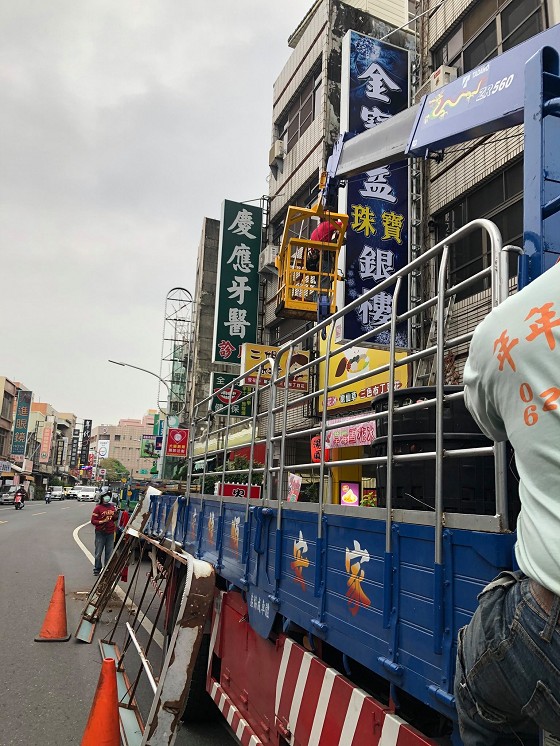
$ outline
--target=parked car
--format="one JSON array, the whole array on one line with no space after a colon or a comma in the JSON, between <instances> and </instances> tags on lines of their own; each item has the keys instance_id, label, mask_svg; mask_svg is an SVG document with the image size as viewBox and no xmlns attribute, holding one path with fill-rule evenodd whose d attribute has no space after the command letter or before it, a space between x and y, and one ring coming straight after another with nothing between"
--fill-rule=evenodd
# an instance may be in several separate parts
<instances>
[{"instance_id":1,"label":"parked car","mask_svg":"<svg viewBox=\"0 0 560 746\"><path fill-rule=\"evenodd\" d=\"M52 486L49 490L51 494L51 500L63 500L65 497L64 493L63 488L62 486Z\"/></svg>"},{"instance_id":2,"label":"parked car","mask_svg":"<svg viewBox=\"0 0 560 746\"><path fill-rule=\"evenodd\" d=\"M85 485L76 488L77 496L77 501L95 501L96 499L97 488L94 486L89 486Z\"/></svg>"},{"instance_id":3,"label":"parked car","mask_svg":"<svg viewBox=\"0 0 560 746\"><path fill-rule=\"evenodd\" d=\"M68 492L66 494L67 499L77 499L78 495L78 492L81 487L81 485L76 485L76 486L68 488Z\"/></svg>"},{"instance_id":4,"label":"parked car","mask_svg":"<svg viewBox=\"0 0 560 746\"><path fill-rule=\"evenodd\" d=\"M1 488L0 497L0 503L5 504L14 504L15 494L19 486L17 485L10 485Z\"/></svg>"}]
</instances>

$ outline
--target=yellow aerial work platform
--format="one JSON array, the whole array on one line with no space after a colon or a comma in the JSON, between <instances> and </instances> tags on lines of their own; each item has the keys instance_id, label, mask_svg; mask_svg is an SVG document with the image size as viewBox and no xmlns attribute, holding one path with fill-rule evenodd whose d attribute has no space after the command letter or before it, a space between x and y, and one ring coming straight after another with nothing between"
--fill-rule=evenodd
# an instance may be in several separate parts
<instances>
[{"instance_id":1,"label":"yellow aerial work platform","mask_svg":"<svg viewBox=\"0 0 560 746\"><path fill-rule=\"evenodd\" d=\"M336 281L338 277L338 260L340 249L343 244L348 223L348 215L325 210L320 200L314 208L308 208L289 206L279 253L275 260L279 275L276 302L276 316L313 320L318 318L319 303L328 315L336 310ZM318 230L318 234L325 234L322 240L315 240L299 237L304 221L319 217L319 223L313 222L313 228L319 228L326 223L332 223L332 232L327 224L323 230Z\"/></svg>"}]
</instances>

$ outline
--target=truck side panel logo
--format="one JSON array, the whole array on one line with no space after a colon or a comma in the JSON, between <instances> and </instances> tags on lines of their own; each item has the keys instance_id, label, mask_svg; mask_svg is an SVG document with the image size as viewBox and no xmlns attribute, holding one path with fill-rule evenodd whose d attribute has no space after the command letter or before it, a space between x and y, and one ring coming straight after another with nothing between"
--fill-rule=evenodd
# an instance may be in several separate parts
<instances>
[{"instance_id":1,"label":"truck side panel logo","mask_svg":"<svg viewBox=\"0 0 560 746\"><path fill-rule=\"evenodd\" d=\"M362 564L369 562L370 558L369 553L366 549L362 549L358 541L353 541L354 546L353 551L346 547L346 552L345 561L346 571L349 575L347 583L348 587L346 594L349 610L354 617L357 614L361 606L368 607L372 604L362 588L362 583L365 577L365 571L361 568Z\"/></svg>"},{"instance_id":2,"label":"truck side panel logo","mask_svg":"<svg viewBox=\"0 0 560 746\"><path fill-rule=\"evenodd\" d=\"M230 543L231 547L235 552L236 556L238 556L239 550L240 521L240 517L237 516L232 519L231 523L230 534Z\"/></svg>"},{"instance_id":3,"label":"truck side panel logo","mask_svg":"<svg viewBox=\"0 0 560 746\"><path fill-rule=\"evenodd\" d=\"M303 576L303 569L309 567L309 560L304 556L308 551L308 546L303 537L302 531L300 531L298 540L294 540L293 552L294 560L291 564L291 567L295 572L294 582L299 583L304 593L306 589L306 582Z\"/></svg>"}]
</instances>

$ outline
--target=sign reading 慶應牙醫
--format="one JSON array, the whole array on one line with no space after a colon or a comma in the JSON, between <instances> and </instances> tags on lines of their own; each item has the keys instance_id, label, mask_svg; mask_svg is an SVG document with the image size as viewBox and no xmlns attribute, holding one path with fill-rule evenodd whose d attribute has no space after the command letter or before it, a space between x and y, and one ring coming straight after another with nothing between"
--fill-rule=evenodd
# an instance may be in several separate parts
<instances>
[{"instance_id":1,"label":"sign reading \u6176\u61c9\u7259\u91ab","mask_svg":"<svg viewBox=\"0 0 560 746\"><path fill-rule=\"evenodd\" d=\"M256 342L259 285L258 274L258 261L261 244L262 220L262 211L259 207L225 200L223 204L220 233L212 361L239 364L241 352L240 348L243 342Z\"/></svg>"}]
</instances>

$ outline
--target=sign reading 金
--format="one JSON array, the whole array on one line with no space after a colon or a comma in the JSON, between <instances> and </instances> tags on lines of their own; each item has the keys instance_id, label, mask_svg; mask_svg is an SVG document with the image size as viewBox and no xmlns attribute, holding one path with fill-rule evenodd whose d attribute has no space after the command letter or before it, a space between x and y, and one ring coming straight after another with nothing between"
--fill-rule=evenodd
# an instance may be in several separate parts
<instances>
[{"instance_id":1,"label":"sign reading \u91d1","mask_svg":"<svg viewBox=\"0 0 560 746\"><path fill-rule=\"evenodd\" d=\"M15 418L11 452L14 455L24 456L26 443L29 417L31 405L32 391L25 391L19 390L17 399L16 418Z\"/></svg>"},{"instance_id":2,"label":"sign reading \u91d1","mask_svg":"<svg viewBox=\"0 0 560 746\"><path fill-rule=\"evenodd\" d=\"M261 243L262 219L262 210L257 207L225 200L223 204L220 232L219 253L212 362L240 363L240 345L244 342L252 342L256 341L259 284L258 277L258 261Z\"/></svg>"},{"instance_id":3,"label":"sign reading \u91d1","mask_svg":"<svg viewBox=\"0 0 560 746\"><path fill-rule=\"evenodd\" d=\"M344 305L350 303L391 276L407 264L409 252L408 166L406 161L379 167L349 178L345 208L350 217L346 237L346 259L344 291ZM408 106L409 57L407 51L349 30L344 39L343 50L343 97L348 99L347 122L341 116L341 129L358 134L385 122ZM341 337L336 340L350 341L390 321L394 287L370 298L344 317ZM370 337L367 344L379 347L389 346L390 334L386 331ZM397 330L397 347L405 349L408 345L407 323ZM408 293L406 287L402 283L398 303L398 313L404 313L407 307Z\"/></svg>"}]
</instances>

